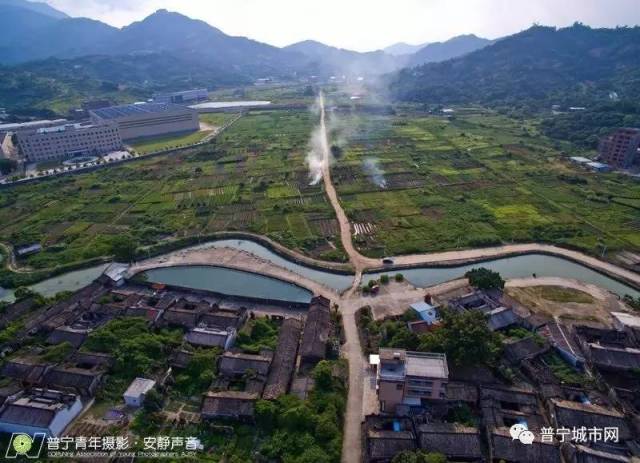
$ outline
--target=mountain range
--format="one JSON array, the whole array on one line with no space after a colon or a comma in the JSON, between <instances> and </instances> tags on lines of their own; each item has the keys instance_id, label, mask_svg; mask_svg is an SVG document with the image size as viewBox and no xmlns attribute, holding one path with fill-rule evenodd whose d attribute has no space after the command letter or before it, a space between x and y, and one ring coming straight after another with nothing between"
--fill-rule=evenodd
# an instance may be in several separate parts
<instances>
[{"instance_id":1,"label":"mountain range","mask_svg":"<svg viewBox=\"0 0 640 463\"><path fill-rule=\"evenodd\" d=\"M269 75L283 76L294 72L333 73L387 73L407 65L449 59L482 46L488 41L472 36L465 36L466 48L459 46L460 38L438 44L430 44L421 55L396 56L380 51L363 53L331 47L314 41L304 41L283 48L279 48L243 37L233 37L202 21L192 19L177 13L160 10L144 19L119 29L98 21L85 18L72 18L43 3L36 3L25 0L0 0L0 59L6 66L50 58L75 58L91 55L122 55L135 54L139 56L167 53L180 54L182 58L192 60L194 66L201 64L207 67L214 65L223 66L251 77ZM436 46L437 54L430 51Z\"/></svg>"},{"instance_id":2,"label":"mountain range","mask_svg":"<svg viewBox=\"0 0 640 463\"><path fill-rule=\"evenodd\" d=\"M621 99L630 100L640 98L640 27L608 29L594 29L577 23L570 27L558 29L552 27L536 26L498 41L487 47L451 60L404 69L390 78L388 82L394 96L398 99L411 101L450 104L462 103L503 104L515 107L524 104L565 104L573 106L585 106L597 101L608 101L613 91Z\"/></svg>"},{"instance_id":3,"label":"mountain range","mask_svg":"<svg viewBox=\"0 0 640 463\"><path fill-rule=\"evenodd\" d=\"M439 104L474 103L515 107L537 105L547 107L551 103L581 106L608 99L611 93L624 100L640 98L640 28L593 29L580 24L561 29L539 26L493 41L470 35L457 36L445 42L426 44L416 51L405 44L396 44L389 49L363 53L334 47L310 40L279 48L244 37L231 36L204 22L162 9L140 21L119 29L88 18L72 18L44 4L18 0L0 0L0 100L0 105L14 110L40 107L51 109L49 102L63 101L73 104L96 95L118 98L145 97L156 90L243 85L263 76L287 80L308 76L353 75L385 75L380 80L397 100Z\"/></svg>"}]
</instances>

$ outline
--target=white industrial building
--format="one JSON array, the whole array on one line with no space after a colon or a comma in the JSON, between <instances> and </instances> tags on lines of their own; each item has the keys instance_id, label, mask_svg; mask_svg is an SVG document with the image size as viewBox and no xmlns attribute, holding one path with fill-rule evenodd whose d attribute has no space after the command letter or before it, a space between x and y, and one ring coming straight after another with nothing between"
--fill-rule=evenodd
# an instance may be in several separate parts
<instances>
[{"instance_id":1,"label":"white industrial building","mask_svg":"<svg viewBox=\"0 0 640 463\"><path fill-rule=\"evenodd\" d=\"M206 100L208 99L208 91L205 87L200 89L197 89L165 93L157 93L153 95L154 102L161 103L168 103L179 104L195 102Z\"/></svg>"},{"instance_id":2,"label":"white industrial building","mask_svg":"<svg viewBox=\"0 0 640 463\"><path fill-rule=\"evenodd\" d=\"M197 131L200 129L198 113L196 110L180 105L161 103L141 103L103 108L90 111L91 120L95 123L113 122L118 124L120 135L123 140L130 140Z\"/></svg>"},{"instance_id":3,"label":"white industrial building","mask_svg":"<svg viewBox=\"0 0 640 463\"><path fill-rule=\"evenodd\" d=\"M83 406L78 395L47 389L33 389L27 392L23 391L7 400L0 410L0 432L7 433L25 433L31 435L38 433L44 433L48 436L57 437L61 435L65 429L82 410Z\"/></svg>"},{"instance_id":4,"label":"white industrial building","mask_svg":"<svg viewBox=\"0 0 640 463\"><path fill-rule=\"evenodd\" d=\"M33 130L23 130L17 133L18 143L23 157L29 162L63 159L76 156L99 155L119 150L122 146L122 141L117 124L107 122L96 124L66 124L57 126L40 128Z\"/></svg>"}]
</instances>

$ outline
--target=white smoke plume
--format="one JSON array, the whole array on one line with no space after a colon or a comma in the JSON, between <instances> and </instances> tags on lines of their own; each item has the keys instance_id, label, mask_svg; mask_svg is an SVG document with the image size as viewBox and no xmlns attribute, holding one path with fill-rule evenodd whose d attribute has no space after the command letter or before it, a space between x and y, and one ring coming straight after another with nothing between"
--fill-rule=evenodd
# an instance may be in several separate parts
<instances>
[{"instance_id":1,"label":"white smoke plume","mask_svg":"<svg viewBox=\"0 0 640 463\"><path fill-rule=\"evenodd\" d=\"M384 171L379 167L379 163L378 159L374 158L365 158L363 161L363 168L365 172L369 177L372 182L379 187L383 189L387 188L387 183L384 175Z\"/></svg>"},{"instance_id":2,"label":"white smoke plume","mask_svg":"<svg viewBox=\"0 0 640 463\"><path fill-rule=\"evenodd\" d=\"M326 125L324 119L324 102L319 95L311 109L312 112L319 113L320 119L318 124L311 133L311 137L309 143L309 151L306 158L306 163L309 169L310 185L317 185L322 179L325 166L325 162L332 162L332 157L328 145L328 137Z\"/></svg>"},{"instance_id":3,"label":"white smoke plume","mask_svg":"<svg viewBox=\"0 0 640 463\"><path fill-rule=\"evenodd\" d=\"M322 180L323 176L324 159L322 145L322 139L323 135L321 126L317 126L312 132L309 144L309 150L306 157L306 163L309 169L310 185L316 185Z\"/></svg>"}]
</instances>

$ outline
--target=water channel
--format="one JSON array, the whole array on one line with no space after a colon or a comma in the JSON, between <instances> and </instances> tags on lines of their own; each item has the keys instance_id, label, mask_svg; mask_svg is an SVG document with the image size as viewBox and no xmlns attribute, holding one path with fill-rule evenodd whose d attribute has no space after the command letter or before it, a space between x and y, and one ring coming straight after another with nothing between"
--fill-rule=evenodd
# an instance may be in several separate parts
<instances>
[{"instance_id":1,"label":"water channel","mask_svg":"<svg viewBox=\"0 0 640 463\"><path fill-rule=\"evenodd\" d=\"M559 277L579 280L599 286L622 296L627 294L640 298L640 291L587 267L559 257L535 254L494 259L480 263L442 268L421 268L407 269L400 271L410 283L418 287L426 287L461 277L469 269L481 266L500 272L504 278L531 277L534 273L539 277ZM310 294L307 290L280 280L251 273L211 266L186 266L153 270L148 273L151 280L198 289L208 289L231 295L240 295L297 301L309 300ZM243 250L340 292L349 288L353 281L353 276L314 269L288 260L259 244L249 240L218 240L196 246L193 248L225 247ZM105 264L94 267L76 271L45 280L30 287L46 296L51 296L61 291L74 291L89 284L104 270ZM0 300L13 300L13 291L0 289ZM364 274L363 283L380 276L383 272ZM386 272L392 276L399 271Z\"/></svg>"}]
</instances>

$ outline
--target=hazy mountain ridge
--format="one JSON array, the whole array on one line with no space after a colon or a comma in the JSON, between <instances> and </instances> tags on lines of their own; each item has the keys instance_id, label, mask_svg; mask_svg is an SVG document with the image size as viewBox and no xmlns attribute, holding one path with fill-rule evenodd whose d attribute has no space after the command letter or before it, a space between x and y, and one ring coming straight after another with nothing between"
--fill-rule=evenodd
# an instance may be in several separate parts
<instances>
[{"instance_id":1,"label":"hazy mountain ridge","mask_svg":"<svg viewBox=\"0 0 640 463\"><path fill-rule=\"evenodd\" d=\"M31 7L37 4L21 0L0 0L0 26L5 31L0 38L0 50L4 51L1 59L4 64L13 65L54 57L64 59L101 54L112 55L160 53L178 53L192 57L195 66L199 60L206 67L214 64L231 67L235 71L245 72L247 76L284 75L294 72L308 72L322 74L383 74L424 61L445 60L468 51L468 47L461 50L458 38L425 47L413 55L394 56L381 50L363 53L334 47L310 40L279 48L243 37L232 37L203 21L195 20L181 14L162 10L120 29L86 18L70 18L54 9L45 14ZM438 52L430 51L434 45ZM473 36L476 41L484 40Z\"/></svg>"},{"instance_id":2,"label":"hazy mountain ridge","mask_svg":"<svg viewBox=\"0 0 640 463\"><path fill-rule=\"evenodd\" d=\"M295 43L283 48L286 50L299 53L311 59L311 65L315 65L317 69L332 73L367 74L381 74L393 71L398 69L404 65L405 59L397 57L387 54L380 50L369 52L360 52L329 46L320 42L309 40Z\"/></svg>"},{"instance_id":3,"label":"hazy mountain ridge","mask_svg":"<svg viewBox=\"0 0 640 463\"><path fill-rule=\"evenodd\" d=\"M408 55L413 54L417 52L428 45L430 43L416 44L416 45L403 42L398 42L384 48L383 51L388 54L396 56Z\"/></svg>"},{"instance_id":4,"label":"hazy mountain ridge","mask_svg":"<svg viewBox=\"0 0 640 463\"><path fill-rule=\"evenodd\" d=\"M491 45L461 57L444 62L428 64L415 68L402 70L391 79L390 86L395 97L402 100L447 104L476 102L481 103L501 103L518 104L525 100L535 100L546 105L549 98L556 98L558 103L566 101L576 105L589 102L596 98L606 99L610 91L616 91L621 98L632 98L640 96L640 27L611 29L594 29L577 24L571 27L560 29L538 26L502 39Z\"/></svg>"},{"instance_id":5,"label":"hazy mountain ridge","mask_svg":"<svg viewBox=\"0 0 640 463\"><path fill-rule=\"evenodd\" d=\"M408 62L408 66L415 66L428 63L445 61L451 59L462 56L490 45L493 41L483 38L478 37L473 34L467 34L454 37L446 41L427 44L411 56Z\"/></svg>"}]
</instances>

